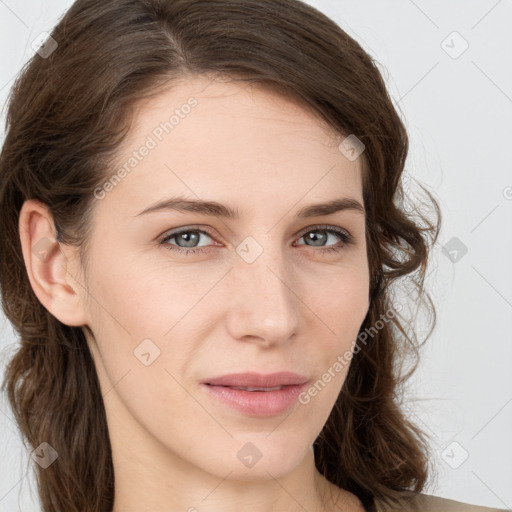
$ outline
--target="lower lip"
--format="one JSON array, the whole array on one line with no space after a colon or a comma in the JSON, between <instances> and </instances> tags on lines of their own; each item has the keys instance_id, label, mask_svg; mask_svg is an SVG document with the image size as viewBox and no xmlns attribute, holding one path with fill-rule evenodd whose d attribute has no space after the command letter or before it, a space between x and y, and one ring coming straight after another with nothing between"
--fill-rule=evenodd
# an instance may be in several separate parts
<instances>
[{"instance_id":1,"label":"lower lip","mask_svg":"<svg viewBox=\"0 0 512 512\"><path fill-rule=\"evenodd\" d=\"M203 386L211 396L248 416L268 417L282 413L290 408L297 400L300 394L305 388L307 384L284 386L282 389L274 391L248 391L233 389L228 387L203 384Z\"/></svg>"}]
</instances>

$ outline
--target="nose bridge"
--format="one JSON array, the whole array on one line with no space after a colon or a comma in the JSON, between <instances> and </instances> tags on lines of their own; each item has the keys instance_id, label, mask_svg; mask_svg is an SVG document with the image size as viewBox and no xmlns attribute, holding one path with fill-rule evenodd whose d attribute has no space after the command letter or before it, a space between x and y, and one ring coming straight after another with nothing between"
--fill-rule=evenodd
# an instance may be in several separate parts
<instances>
[{"instance_id":1,"label":"nose bridge","mask_svg":"<svg viewBox=\"0 0 512 512\"><path fill-rule=\"evenodd\" d=\"M240 338L246 336L254 336L264 340L268 343L280 341L285 341L293 335L297 328L299 319L298 300L293 290L293 283L290 283L291 273L280 244L275 243L272 247L270 241L271 237L267 237L265 247L249 237L237 247L238 257L235 261L234 269L236 286L233 291L235 295L230 320L230 326L233 336Z\"/></svg>"}]
</instances>

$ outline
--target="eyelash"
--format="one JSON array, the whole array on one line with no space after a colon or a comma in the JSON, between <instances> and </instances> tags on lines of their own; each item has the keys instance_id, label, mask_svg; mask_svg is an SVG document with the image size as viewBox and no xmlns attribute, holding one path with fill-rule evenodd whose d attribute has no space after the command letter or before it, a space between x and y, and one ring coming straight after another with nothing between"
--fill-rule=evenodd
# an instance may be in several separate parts
<instances>
[{"instance_id":1,"label":"eyelash","mask_svg":"<svg viewBox=\"0 0 512 512\"><path fill-rule=\"evenodd\" d=\"M168 241L184 233L200 233L205 234L212 238L214 238L212 234L205 230L189 228L181 229L181 230L165 234L158 244L161 246L165 245L167 250L170 250L182 254L188 255L189 253L196 254L209 252L209 249L205 249L201 247L189 249L179 247L167 244ZM326 253L329 252L338 252L353 244L355 239L347 232L338 228L330 227L316 227L303 233L299 238L299 239L311 232L324 232L338 236L342 241L342 245L324 247L320 247L317 251ZM304 244L299 244L302 245L308 245Z\"/></svg>"}]
</instances>

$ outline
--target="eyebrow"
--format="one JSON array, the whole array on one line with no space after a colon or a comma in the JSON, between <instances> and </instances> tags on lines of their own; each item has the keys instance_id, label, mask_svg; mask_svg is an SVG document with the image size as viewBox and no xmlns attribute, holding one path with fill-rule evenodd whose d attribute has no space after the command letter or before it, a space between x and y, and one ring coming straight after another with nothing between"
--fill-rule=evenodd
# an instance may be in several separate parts
<instances>
[{"instance_id":1,"label":"eyebrow","mask_svg":"<svg viewBox=\"0 0 512 512\"><path fill-rule=\"evenodd\" d=\"M234 220L238 220L241 216L240 211L215 201L208 201L193 199L189 199L182 197L175 197L162 200L146 208L137 214L135 217L154 212L165 210L184 211L219 217ZM365 209L361 203L357 200L352 198L345 197L343 198L335 199L328 202L309 205L300 209L297 213L297 218L306 218L327 215L346 210L357 212L365 216Z\"/></svg>"}]
</instances>

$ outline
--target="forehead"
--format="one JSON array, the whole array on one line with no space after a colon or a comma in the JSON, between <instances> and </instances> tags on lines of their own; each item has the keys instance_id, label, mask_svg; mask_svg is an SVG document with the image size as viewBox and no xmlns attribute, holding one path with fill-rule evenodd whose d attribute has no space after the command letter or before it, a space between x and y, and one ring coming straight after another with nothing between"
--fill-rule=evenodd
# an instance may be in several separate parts
<instances>
[{"instance_id":1,"label":"forehead","mask_svg":"<svg viewBox=\"0 0 512 512\"><path fill-rule=\"evenodd\" d=\"M127 199L134 208L143 207L148 198L156 199L172 193L212 198L221 201L238 196L242 203L251 203L255 198L269 200L299 202L301 198L326 199L344 194L362 199L361 182L362 157L352 162L344 156L338 147L344 136L337 133L316 113L294 98L285 95L278 89L261 84L198 76L177 82L162 92L137 104L132 128L120 149L113 171L124 166L126 175L109 195L120 200Z\"/></svg>"}]
</instances>

